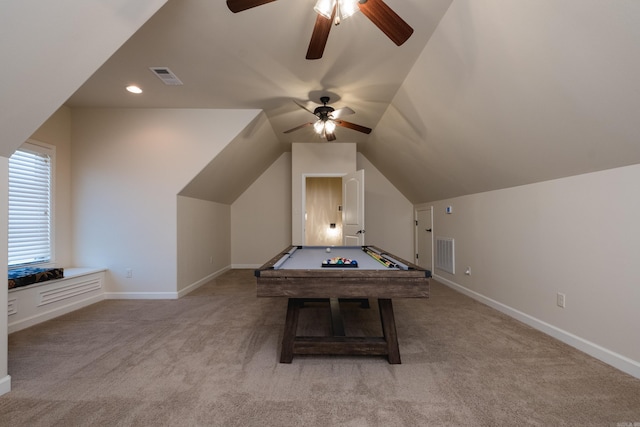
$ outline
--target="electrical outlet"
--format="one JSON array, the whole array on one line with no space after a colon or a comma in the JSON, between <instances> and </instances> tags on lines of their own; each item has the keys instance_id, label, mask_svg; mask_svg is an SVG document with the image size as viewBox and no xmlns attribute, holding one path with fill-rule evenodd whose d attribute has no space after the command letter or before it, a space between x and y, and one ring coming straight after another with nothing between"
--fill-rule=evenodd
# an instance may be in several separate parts
<instances>
[{"instance_id":1,"label":"electrical outlet","mask_svg":"<svg viewBox=\"0 0 640 427\"><path fill-rule=\"evenodd\" d=\"M566 299L566 295L562 293L557 293L557 305L562 308L565 308Z\"/></svg>"},{"instance_id":2,"label":"electrical outlet","mask_svg":"<svg viewBox=\"0 0 640 427\"><path fill-rule=\"evenodd\" d=\"M126 271L126 278L132 278L133 276L133 272L131 268L127 268Z\"/></svg>"}]
</instances>

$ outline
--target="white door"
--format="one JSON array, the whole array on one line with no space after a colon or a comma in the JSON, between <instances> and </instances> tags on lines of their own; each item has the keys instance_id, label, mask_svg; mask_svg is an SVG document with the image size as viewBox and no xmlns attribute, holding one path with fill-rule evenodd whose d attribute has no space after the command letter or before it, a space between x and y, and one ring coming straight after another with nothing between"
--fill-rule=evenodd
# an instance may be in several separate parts
<instances>
[{"instance_id":1,"label":"white door","mask_svg":"<svg viewBox=\"0 0 640 427\"><path fill-rule=\"evenodd\" d=\"M364 222L364 170L360 170L344 176L342 179L343 193L342 191L343 205L343 244L346 246L361 246L365 244L364 233L365 233Z\"/></svg>"},{"instance_id":2,"label":"white door","mask_svg":"<svg viewBox=\"0 0 640 427\"><path fill-rule=\"evenodd\" d=\"M424 268L432 271L433 238L432 226L432 215L431 208L416 211L416 264Z\"/></svg>"}]
</instances>

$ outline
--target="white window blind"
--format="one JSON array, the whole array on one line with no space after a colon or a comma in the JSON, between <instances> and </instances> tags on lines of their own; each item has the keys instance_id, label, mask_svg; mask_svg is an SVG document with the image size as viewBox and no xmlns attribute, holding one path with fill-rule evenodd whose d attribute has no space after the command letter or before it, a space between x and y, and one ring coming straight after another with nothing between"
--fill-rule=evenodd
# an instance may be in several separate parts
<instances>
[{"instance_id":1,"label":"white window blind","mask_svg":"<svg viewBox=\"0 0 640 427\"><path fill-rule=\"evenodd\" d=\"M32 149L23 147L15 152L9 159L9 202L8 235L8 263L9 267L33 263L43 263L51 261L51 189L52 177L51 156L46 149Z\"/></svg>"}]
</instances>

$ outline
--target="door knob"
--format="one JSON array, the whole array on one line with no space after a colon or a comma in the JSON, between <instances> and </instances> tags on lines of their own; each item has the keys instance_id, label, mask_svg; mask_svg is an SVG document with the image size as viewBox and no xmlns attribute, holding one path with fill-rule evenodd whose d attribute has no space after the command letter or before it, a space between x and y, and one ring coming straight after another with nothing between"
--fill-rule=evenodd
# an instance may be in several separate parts
<instances>
[{"instance_id":1,"label":"door knob","mask_svg":"<svg viewBox=\"0 0 640 427\"><path fill-rule=\"evenodd\" d=\"M432 232L432 230L430 227L429 229L425 229L426 232Z\"/></svg>"}]
</instances>

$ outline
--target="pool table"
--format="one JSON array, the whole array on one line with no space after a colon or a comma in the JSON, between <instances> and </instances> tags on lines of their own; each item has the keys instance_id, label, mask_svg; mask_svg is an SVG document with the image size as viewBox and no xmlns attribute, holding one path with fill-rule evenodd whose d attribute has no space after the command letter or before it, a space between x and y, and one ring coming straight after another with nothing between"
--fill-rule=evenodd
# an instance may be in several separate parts
<instances>
[{"instance_id":1,"label":"pool table","mask_svg":"<svg viewBox=\"0 0 640 427\"><path fill-rule=\"evenodd\" d=\"M332 247L290 246L255 271L258 297L288 297L288 304L280 356L280 363L291 363L294 355L385 355L391 364L401 363L392 303L392 298L428 298L431 272L373 246L340 246ZM365 308L369 299L377 299L383 337L346 337L340 323L339 306L341 301L362 301ZM328 300L331 310L333 329L331 336L297 336L299 311L306 301Z\"/></svg>"}]
</instances>

